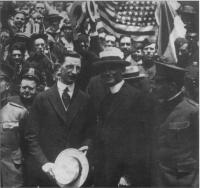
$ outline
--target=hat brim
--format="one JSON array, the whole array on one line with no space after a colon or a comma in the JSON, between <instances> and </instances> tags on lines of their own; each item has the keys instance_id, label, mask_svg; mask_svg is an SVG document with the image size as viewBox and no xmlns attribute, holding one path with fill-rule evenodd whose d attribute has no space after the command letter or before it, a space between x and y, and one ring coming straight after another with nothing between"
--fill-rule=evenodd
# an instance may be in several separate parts
<instances>
[{"instance_id":1,"label":"hat brim","mask_svg":"<svg viewBox=\"0 0 200 188\"><path fill-rule=\"evenodd\" d=\"M129 75L123 74L123 78L126 80L135 79L144 78L147 76L144 74L140 73L140 74L135 76L133 75Z\"/></svg>"},{"instance_id":2,"label":"hat brim","mask_svg":"<svg viewBox=\"0 0 200 188\"><path fill-rule=\"evenodd\" d=\"M64 18L62 16L58 15L54 14L56 15L52 14L54 15L48 15L45 19L48 21L56 19L57 20L62 20Z\"/></svg>"},{"instance_id":3,"label":"hat brim","mask_svg":"<svg viewBox=\"0 0 200 188\"><path fill-rule=\"evenodd\" d=\"M68 149L63 150L57 157L55 161L55 165L62 165L67 157L73 157L77 159L80 162L81 168L82 169L79 176L76 181L71 184L70 185L70 186L75 187L81 187L85 181L88 175L89 171L89 164L87 159L84 153L76 149L72 148L68 148Z\"/></svg>"},{"instance_id":4,"label":"hat brim","mask_svg":"<svg viewBox=\"0 0 200 188\"><path fill-rule=\"evenodd\" d=\"M123 60L101 60L97 61L95 64L94 62L94 67L97 68L104 68L104 67L109 65L115 67L113 66L117 67L117 66L121 67L125 67L130 65L131 63L127 61Z\"/></svg>"}]
</instances>

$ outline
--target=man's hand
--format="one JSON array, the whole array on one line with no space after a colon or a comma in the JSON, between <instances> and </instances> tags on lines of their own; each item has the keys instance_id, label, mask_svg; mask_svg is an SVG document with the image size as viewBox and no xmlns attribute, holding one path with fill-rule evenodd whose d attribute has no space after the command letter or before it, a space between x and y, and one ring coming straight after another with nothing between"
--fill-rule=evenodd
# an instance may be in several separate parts
<instances>
[{"instance_id":1,"label":"man's hand","mask_svg":"<svg viewBox=\"0 0 200 188\"><path fill-rule=\"evenodd\" d=\"M55 179L54 168L55 168L55 164L53 163L48 162L50 163L45 163L42 167L43 172L45 173L50 177L54 179Z\"/></svg>"},{"instance_id":2,"label":"man's hand","mask_svg":"<svg viewBox=\"0 0 200 188\"><path fill-rule=\"evenodd\" d=\"M85 154L86 155L89 148L88 146L83 146L78 149L79 150Z\"/></svg>"}]
</instances>

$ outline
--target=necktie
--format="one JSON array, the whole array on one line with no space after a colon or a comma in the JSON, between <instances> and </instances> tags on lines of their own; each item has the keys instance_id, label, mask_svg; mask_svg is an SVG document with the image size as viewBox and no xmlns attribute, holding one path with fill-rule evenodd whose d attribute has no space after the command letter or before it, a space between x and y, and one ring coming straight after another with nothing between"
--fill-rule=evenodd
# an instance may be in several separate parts
<instances>
[{"instance_id":1,"label":"necktie","mask_svg":"<svg viewBox=\"0 0 200 188\"><path fill-rule=\"evenodd\" d=\"M68 88L66 88L63 93L62 96L62 98L65 108L69 108L68 107L70 103L70 97L68 93L69 89L68 91Z\"/></svg>"}]
</instances>

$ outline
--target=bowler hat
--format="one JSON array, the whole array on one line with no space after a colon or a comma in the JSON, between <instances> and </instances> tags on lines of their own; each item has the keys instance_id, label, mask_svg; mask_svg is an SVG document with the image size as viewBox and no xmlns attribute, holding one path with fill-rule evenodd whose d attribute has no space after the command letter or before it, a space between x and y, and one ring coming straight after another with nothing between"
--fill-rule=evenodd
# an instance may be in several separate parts
<instances>
[{"instance_id":1,"label":"bowler hat","mask_svg":"<svg viewBox=\"0 0 200 188\"><path fill-rule=\"evenodd\" d=\"M118 66L125 67L131 64L130 63L130 62L123 60L124 56L123 52L118 48L114 47L108 47L103 50L105 51L100 52L99 56L100 58L96 63L95 61L94 66L97 68L103 68L108 65L110 65L114 67Z\"/></svg>"},{"instance_id":2,"label":"bowler hat","mask_svg":"<svg viewBox=\"0 0 200 188\"><path fill-rule=\"evenodd\" d=\"M81 187L85 181L87 177L89 170L89 164L87 159L84 153L83 152L73 148L69 148L62 151L57 157L55 161L55 165L54 172L57 183L60 187Z\"/></svg>"}]
</instances>

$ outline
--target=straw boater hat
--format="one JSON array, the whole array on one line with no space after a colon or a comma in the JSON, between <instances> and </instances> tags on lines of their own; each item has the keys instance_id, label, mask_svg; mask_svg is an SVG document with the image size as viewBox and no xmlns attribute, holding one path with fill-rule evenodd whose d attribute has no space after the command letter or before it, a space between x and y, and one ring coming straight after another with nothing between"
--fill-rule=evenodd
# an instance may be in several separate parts
<instances>
[{"instance_id":1,"label":"straw boater hat","mask_svg":"<svg viewBox=\"0 0 200 188\"><path fill-rule=\"evenodd\" d=\"M78 150L73 148L69 148L62 151L57 157L55 161L55 167L54 172L57 183L60 187L81 187L85 181L87 177L89 170L89 164L87 159L84 153Z\"/></svg>"},{"instance_id":2,"label":"straw boater hat","mask_svg":"<svg viewBox=\"0 0 200 188\"><path fill-rule=\"evenodd\" d=\"M139 68L137 65L130 65L132 66L127 66L125 69L124 74L123 72L123 77L125 80L134 79L142 78L146 77L146 75L142 73L140 73Z\"/></svg>"},{"instance_id":3,"label":"straw boater hat","mask_svg":"<svg viewBox=\"0 0 200 188\"><path fill-rule=\"evenodd\" d=\"M119 48L113 47L108 47L103 50L105 51L100 52L99 56L100 58L95 64L94 62L94 66L97 68L103 68L108 65L114 66L118 66L125 67L130 65L130 62L123 60L124 56L124 54Z\"/></svg>"}]
</instances>

